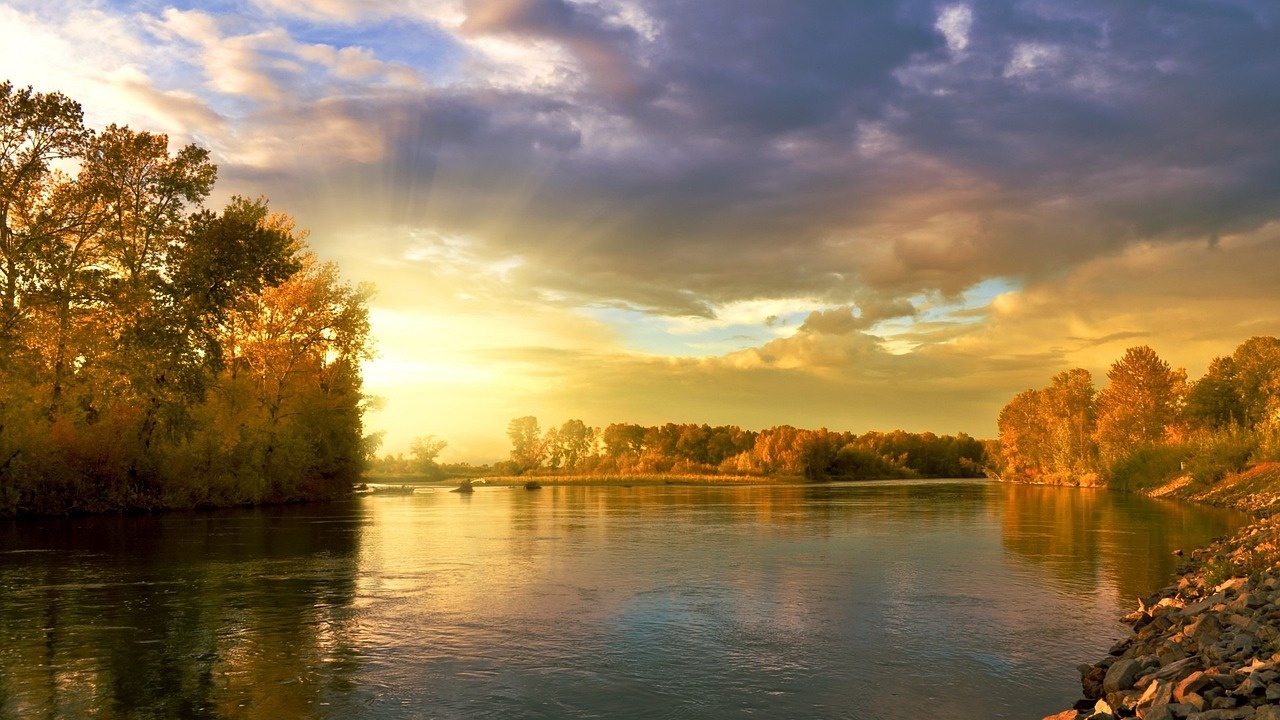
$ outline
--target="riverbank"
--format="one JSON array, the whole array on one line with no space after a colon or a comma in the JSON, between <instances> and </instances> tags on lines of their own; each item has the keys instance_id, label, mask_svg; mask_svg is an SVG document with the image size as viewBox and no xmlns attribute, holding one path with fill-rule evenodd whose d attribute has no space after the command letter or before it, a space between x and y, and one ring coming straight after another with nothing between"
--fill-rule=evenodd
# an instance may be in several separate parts
<instances>
[{"instance_id":1,"label":"riverbank","mask_svg":"<svg viewBox=\"0 0 1280 720\"><path fill-rule=\"evenodd\" d=\"M1183 476L1143 492L1151 496L1236 508L1257 514L1260 519L1230 537L1193 552L1174 583L1139 601L1138 608L1122 620L1133 628L1133 634L1113 647L1108 656L1094 664L1080 666L1084 697L1071 709L1045 718L1055 720L1105 720L1128 717L1157 720L1280 720L1280 512L1280 463L1266 463L1206 485Z\"/></svg>"},{"instance_id":2,"label":"riverbank","mask_svg":"<svg viewBox=\"0 0 1280 720\"><path fill-rule=\"evenodd\" d=\"M1197 483L1190 474L1183 474L1165 483L1143 491L1147 496L1174 499L1239 509L1250 512L1269 515L1280 509L1280 463L1268 462L1255 465L1241 472L1227 474L1216 482Z\"/></svg>"}]
</instances>

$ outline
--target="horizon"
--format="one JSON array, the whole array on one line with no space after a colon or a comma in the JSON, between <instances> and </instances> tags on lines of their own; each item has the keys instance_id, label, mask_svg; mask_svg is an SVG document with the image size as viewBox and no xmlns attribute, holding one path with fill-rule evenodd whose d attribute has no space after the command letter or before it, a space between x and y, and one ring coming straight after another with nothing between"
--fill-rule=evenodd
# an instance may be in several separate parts
<instances>
[{"instance_id":1,"label":"horizon","mask_svg":"<svg viewBox=\"0 0 1280 720\"><path fill-rule=\"evenodd\" d=\"M1101 388L1107 368L1132 345L1149 345L1192 380L1250 336L1279 334L1274 268L1280 267L1280 8L1258 1L1219 7L1055 1L1038 3L702 4L695 8L653 0L443 0L422 5L331 0L298 6L276 0L188 3L0 1L0 79L78 100L94 129L115 122L209 148L220 174L211 209L233 195L264 196L310 231L309 244L350 281L377 284L370 315L379 357L365 367L365 388L386 404L366 414L366 431L387 433L381 454L407 453L412 438L430 434L448 442L441 462L491 462L507 455L506 423L531 414L548 426L576 417L588 425L690 423L758 430L781 425L995 437L996 415L1014 395L1074 366L1088 369Z\"/></svg>"}]
</instances>

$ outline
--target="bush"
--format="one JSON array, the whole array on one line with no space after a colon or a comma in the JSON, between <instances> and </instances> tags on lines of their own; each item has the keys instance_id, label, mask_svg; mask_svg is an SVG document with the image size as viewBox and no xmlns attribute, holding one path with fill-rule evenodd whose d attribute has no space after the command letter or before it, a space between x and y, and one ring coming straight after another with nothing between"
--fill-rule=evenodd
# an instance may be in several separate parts
<instances>
[{"instance_id":1,"label":"bush","mask_svg":"<svg viewBox=\"0 0 1280 720\"><path fill-rule=\"evenodd\" d=\"M1158 486L1176 477L1182 470L1182 464L1191 453L1186 445L1174 445L1144 446L1133 450L1127 455L1117 460L1111 467L1108 477L1108 486L1120 490L1135 491Z\"/></svg>"},{"instance_id":2,"label":"bush","mask_svg":"<svg viewBox=\"0 0 1280 720\"><path fill-rule=\"evenodd\" d=\"M1255 435L1235 428L1216 432L1201 439L1186 463L1186 469L1197 484L1209 484L1216 483L1229 473L1238 472L1245 468L1259 446Z\"/></svg>"}]
</instances>

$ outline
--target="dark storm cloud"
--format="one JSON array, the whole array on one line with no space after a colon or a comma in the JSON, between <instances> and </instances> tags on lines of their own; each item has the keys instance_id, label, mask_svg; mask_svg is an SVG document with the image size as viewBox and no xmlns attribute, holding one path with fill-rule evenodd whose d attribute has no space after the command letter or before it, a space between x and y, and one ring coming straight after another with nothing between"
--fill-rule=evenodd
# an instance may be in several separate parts
<instances>
[{"instance_id":1,"label":"dark storm cloud","mask_svg":"<svg viewBox=\"0 0 1280 720\"><path fill-rule=\"evenodd\" d=\"M551 90L456 87L391 101L373 114L391 138L389 175L408 219L474 233L494 255L520 255L524 278L547 289L604 302L620 301L674 314L704 314L717 303L766 296L805 295L836 305L893 300L930 289L952 294L988 276L1043 274L1143 241L1203 241L1256 228L1280 217L1280 14L1267 2L991 2L972 5L967 36L950 42L937 25L940 12L961 5L914 2L640 2L648 26L635 28L605 5L552 0L475 0L460 31L468 37L556 43L575 59L588 81Z\"/></svg>"}]
</instances>

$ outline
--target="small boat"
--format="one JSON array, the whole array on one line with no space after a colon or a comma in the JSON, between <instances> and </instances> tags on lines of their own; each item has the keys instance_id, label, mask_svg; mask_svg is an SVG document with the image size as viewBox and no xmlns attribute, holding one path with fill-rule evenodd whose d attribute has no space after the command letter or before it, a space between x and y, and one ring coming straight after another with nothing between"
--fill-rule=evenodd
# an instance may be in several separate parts
<instances>
[{"instance_id":1,"label":"small boat","mask_svg":"<svg viewBox=\"0 0 1280 720\"><path fill-rule=\"evenodd\" d=\"M416 487L407 485L399 486L376 486L369 489L370 493L376 495L409 495L414 494Z\"/></svg>"},{"instance_id":2,"label":"small boat","mask_svg":"<svg viewBox=\"0 0 1280 720\"><path fill-rule=\"evenodd\" d=\"M535 480L528 480L524 485L525 490L538 490L542 488L539 482Z\"/></svg>"},{"instance_id":3,"label":"small boat","mask_svg":"<svg viewBox=\"0 0 1280 720\"><path fill-rule=\"evenodd\" d=\"M469 478L463 480L463 482L456 488L449 492L454 492L467 494L475 492L472 486L472 482Z\"/></svg>"}]
</instances>

